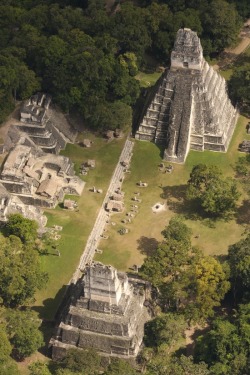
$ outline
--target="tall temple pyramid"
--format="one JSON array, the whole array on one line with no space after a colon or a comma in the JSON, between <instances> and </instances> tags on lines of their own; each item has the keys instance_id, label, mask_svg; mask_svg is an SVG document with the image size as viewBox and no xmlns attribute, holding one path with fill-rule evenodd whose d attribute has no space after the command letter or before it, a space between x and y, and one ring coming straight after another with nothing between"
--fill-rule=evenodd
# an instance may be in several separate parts
<instances>
[{"instance_id":1,"label":"tall temple pyramid","mask_svg":"<svg viewBox=\"0 0 250 375\"><path fill-rule=\"evenodd\" d=\"M185 28L178 31L171 57L171 67L162 76L150 98L142 115L138 129L135 135L136 139L152 141L165 147L164 159L172 162L183 163L190 149L201 151L208 150L226 152L237 120L237 112L228 98L226 82L204 59L201 44L196 32Z\"/></svg>"},{"instance_id":2,"label":"tall temple pyramid","mask_svg":"<svg viewBox=\"0 0 250 375\"><path fill-rule=\"evenodd\" d=\"M138 353L143 339L145 322L151 318L149 310L145 305L146 291L148 283L142 280L128 278L126 274L122 272L118 272L114 267L104 265L98 262L94 262L86 266L84 278L80 280L78 293L72 300L64 315L58 328L56 336L51 340L50 344L52 347L52 359L57 360L63 358L67 350L71 348L85 349L86 348L95 348L102 356L116 356L127 359L136 357Z\"/></svg>"}]
</instances>

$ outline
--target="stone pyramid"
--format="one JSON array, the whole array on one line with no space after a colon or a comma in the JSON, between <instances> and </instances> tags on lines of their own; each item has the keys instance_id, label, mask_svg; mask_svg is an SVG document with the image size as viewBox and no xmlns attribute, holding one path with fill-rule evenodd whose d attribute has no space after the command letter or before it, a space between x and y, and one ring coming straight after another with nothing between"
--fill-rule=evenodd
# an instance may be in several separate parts
<instances>
[{"instance_id":1,"label":"stone pyramid","mask_svg":"<svg viewBox=\"0 0 250 375\"><path fill-rule=\"evenodd\" d=\"M89 348L95 348L102 356L114 356L124 358L135 358L139 351L143 339L145 322L150 319L150 313L145 305L146 291L149 284L142 280L128 278L126 274L122 272L118 272L114 267L104 265L98 262L93 262L86 266L84 278L79 285L80 288L77 297L73 299L60 324L56 336L51 340L52 352L52 358L56 360L64 357L67 350L71 348L76 348L80 349Z\"/></svg>"},{"instance_id":2,"label":"stone pyramid","mask_svg":"<svg viewBox=\"0 0 250 375\"><path fill-rule=\"evenodd\" d=\"M190 149L201 151L208 150L226 152L232 136L238 115L236 110L231 103L228 96L226 81L205 61L200 41L196 33L187 28L178 30L171 58L171 67L166 71L158 82L146 105L139 123L139 127L135 135L136 139L151 141L164 146L164 159L171 162L183 163Z\"/></svg>"}]
</instances>

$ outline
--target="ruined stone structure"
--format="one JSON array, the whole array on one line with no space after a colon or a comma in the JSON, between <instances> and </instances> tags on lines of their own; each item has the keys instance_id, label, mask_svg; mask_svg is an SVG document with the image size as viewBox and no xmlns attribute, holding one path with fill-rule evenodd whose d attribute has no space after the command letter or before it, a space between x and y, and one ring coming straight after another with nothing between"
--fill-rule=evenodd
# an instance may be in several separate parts
<instances>
[{"instance_id":1,"label":"ruined stone structure","mask_svg":"<svg viewBox=\"0 0 250 375\"><path fill-rule=\"evenodd\" d=\"M125 273L119 272L111 266L107 266L98 262L94 262L86 267L84 277L81 282L77 297L68 309L58 329L57 336L51 340L52 350L52 359L59 359L63 357L67 349L77 347L80 349L87 348L94 348L101 354L105 356L116 356L124 358L133 358L137 356L143 338L144 330L144 323L151 318L147 309L144 305L145 299L145 282L141 281L133 282Z\"/></svg>"},{"instance_id":2,"label":"ruined stone structure","mask_svg":"<svg viewBox=\"0 0 250 375\"><path fill-rule=\"evenodd\" d=\"M17 144L10 152L2 168L0 176L0 182L9 193L18 197L21 202L26 205L32 205L42 207L54 207L58 202L63 200L64 194L70 194L81 195L85 183L78 177L74 175L73 164L67 157L59 155L53 155L44 153L40 148Z\"/></svg>"},{"instance_id":3,"label":"ruined stone structure","mask_svg":"<svg viewBox=\"0 0 250 375\"><path fill-rule=\"evenodd\" d=\"M36 220L40 228L46 225L47 221L47 216L43 215L43 211L38 207L31 205L24 205L22 201L20 200L18 196L13 195L9 193L0 182L0 222L7 222L9 214L14 214L18 213L23 215L25 217L32 220Z\"/></svg>"},{"instance_id":4,"label":"ruined stone structure","mask_svg":"<svg viewBox=\"0 0 250 375\"><path fill-rule=\"evenodd\" d=\"M58 112L55 114L54 109L50 109L51 97L42 93L38 94L34 95L30 98L22 103L20 110L20 121L15 121L9 130L6 140L5 139L4 151L8 151L18 143L33 146L38 146L45 152L54 154L58 154L62 148L63 150L67 143L74 141L77 132L73 130L67 122L63 115Z\"/></svg>"},{"instance_id":5,"label":"ruined stone structure","mask_svg":"<svg viewBox=\"0 0 250 375\"><path fill-rule=\"evenodd\" d=\"M4 144L0 146L0 153L10 152L3 164L0 173L0 221L6 221L9 214L17 212L30 219L36 220L40 227L45 226L47 220L41 209L43 207L54 208L58 202L63 200L65 194L73 194L80 195L83 189L85 183L79 178L75 176L73 164L67 157L57 155L59 151L64 148L67 142L74 142L77 132L70 125L63 114L59 111L50 107L51 97L42 93L38 93L22 103L20 110L20 117L19 121L13 118L13 124L9 127L7 135L4 140Z\"/></svg>"},{"instance_id":6,"label":"ruined stone structure","mask_svg":"<svg viewBox=\"0 0 250 375\"><path fill-rule=\"evenodd\" d=\"M171 67L162 76L149 99L135 135L136 139L152 141L165 147L164 158L171 162L183 163L190 149L201 151L207 150L216 151L226 151L233 133L237 118L237 111L232 105L228 97L226 83L224 79L204 60L202 48L197 34L189 29L180 29L177 33L175 44L171 56Z\"/></svg>"}]
</instances>

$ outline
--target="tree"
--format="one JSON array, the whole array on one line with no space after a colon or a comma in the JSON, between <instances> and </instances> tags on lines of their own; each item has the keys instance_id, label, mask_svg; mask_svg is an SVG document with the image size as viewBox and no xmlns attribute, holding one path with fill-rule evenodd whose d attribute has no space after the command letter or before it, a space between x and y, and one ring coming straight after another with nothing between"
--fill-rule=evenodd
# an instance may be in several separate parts
<instances>
[{"instance_id":1,"label":"tree","mask_svg":"<svg viewBox=\"0 0 250 375\"><path fill-rule=\"evenodd\" d=\"M3 324L0 324L0 365L4 364L6 361L10 359L10 355L12 350L12 348L7 335L6 328Z\"/></svg>"},{"instance_id":2,"label":"tree","mask_svg":"<svg viewBox=\"0 0 250 375\"><path fill-rule=\"evenodd\" d=\"M249 298L250 284L250 234L248 234L246 238L241 240L233 245L230 246L228 252L228 261L230 268L230 277L232 285L232 289L234 294L234 297L238 299L238 300L243 299L243 300Z\"/></svg>"},{"instance_id":3,"label":"tree","mask_svg":"<svg viewBox=\"0 0 250 375\"><path fill-rule=\"evenodd\" d=\"M65 368L73 372L78 372L85 375L91 375L98 374L100 369L100 357L94 349L89 349L78 351L80 350L74 349L69 349L65 357L61 363L62 368Z\"/></svg>"},{"instance_id":4,"label":"tree","mask_svg":"<svg viewBox=\"0 0 250 375\"><path fill-rule=\"evenodd\" d=\"M29 375L51 375L51 373L48 368L47 364L40 361L36 361L38 362L33 362L33 363L29 365Z\"/></svg>"},{"instance_id":5,"label":"tree","mask_svg":"<svg viewBox=\"0 0 250 375\"><path fill-rule=\"evenodd\" d=\"M178 241L178 242L182 242L189 246L191 245L191 236L192 232L190 228L184 223L181 217L176 216L176 217L170 219L169 225L162 231L162 235L163 235L165 240L167 241L172 239Z\"/></svg>"},{"instance_id":6,"label":"tree","mask_svg":"<svg viewBox=\"0 0 250 375\"><path fill-rule=\"evenodd\" d=\"M176 33L180 28L185 27L189 28L193 30L199 34L197 35L201 34L202 30L201 19L200 21L199 13L198 11L190 8L175 13L173 17L173 19L174 29Z\"/></svg>"},{"instance_id":7,"label":"tree","mask_svg":"<svg viewBox=\"0 0 250 375\"><path fill-rule=\"evenodd\" d=\"M209 185L221 177L222 173L217 166L211 165L213 166L208 166L204 164L199 164L194 166L190 174L190 179L188 180L189 188L187 192L188 196L188 197L193 198L198 194L198 198L209 186Z\"/></svg>"},{"instance_id":8,"label":"tree","mask_svg":"<svg viewBox=\"0 0 250 375\"><path fill-rule=\"evenodd\" d=\"M119 63L115 65L114 70L114 80L110 85L111 92L113 96L113 99L120 100L129 105L133 105L138 97L139 97L139 82L132 77L130 75L126 67L125 67L121 64Z\"/></svg>"},{"instance_id":9,"label":"tree","mask_svg":"<svg viewBox=\"0 0 250 375\"><path fill-rule=\"evenodd\" d=\"M95 112L93 114L92 119L92 123L100 130L114 129L119 128L124 130L131 126L132 120L132 110L130 106L126 104L121 101L116 101L112 103L103 102L99 104L96 108Z\"/></svg>"},{"instance_id":10,"label":"tree","mask_svg":"<svg viewBox=\"0 0 250 375\"><path fill-rule=\"evenodd\" d=\"M217 260L212 257L204 257L199 249L191 246L191 231L178 217L170 220L169 224L162 233L165 239L158 247L153 255L145 259L140 271L141 276L153 284L157 288L163 311L168 310L181 312L185 313L186 317L189 321L200 321L213 316L213 308L219 305L225 294L229 290L228 273L226 266L222 266Z\"/></svg>"},{"instance_id":11,"label":"tree","mask_svg":"<svg viewBox=\"0 0 250 375\"><path fill-rule=\"evenodd\" d=\"M155 355L154 356L151 361L147 364L146 369L146 375L211 375L210 371L209 371L207 366L204 362L198 363L194 363L193 358L182 355L180 357L174 356L171 357L166 355L164 351L160 353Z\"/></svg>"},{"instance_id":12,"label":"tree","mask_svg":"<svg viewBox=\"0 0 250 375\"><path fill-rule=\"evenodd\" d=\"M239 305L236 317L236 323L239 329L241 338L242 338L242 340L249 348L250 338L250 303L246 303L248 304L243 304Z\"/></svg>"},{"instance_id":13,"label":"tree","mask_svg":"<svg viewBox=\"0 0 250 375\"><path fill-rule=\"evenodd\" d=\"M145 337L144 339L146 346L155 347L159 347L162 345L169 348L168 350L171 351L172 347L182 338L184 337L184 332L186 328L186 323L183 315L174 314L170 313L166 313L159 316L154 319L146 324L145 329Z\"/></svg>"},{"instance_id":14,"label":"tree","mask_svg":"<svg viewBox=\"0 0 250 375\"><path fill-rule=\"evenodd\" d=\"M22 243L18 237L12 235L8 238L0 237L0 254L1 258L0 269L0 293L1 303L6 306L13 307L19 306L32 298L36 290L43 287L46 283L47 279L47 274L41 271L38 253L28 245Z\"/></svg>"},{"instance_id":15,"label":"tree","mask_svg":"<svg viewBox=\"0 0 250 375\"><path fill-rule=\"evenodd\" d=\"M202 164L200 164L193 167L188 183L187 194L187 199L194 201L207 213L216 217L221 217L228 219L236 210L236 204L241 194L238 192L236 182L230 178L224 179L221 178L222 172L215 166L209 166Z\"/></svg>"},{"instance_id":16,"label":"tree","mask_svg":"<svg viewBox=\"0 0 250 375\"><path fill-rule=\"evenodd\" d=\"M169 309L178 310L184 307L187 299L187 286L190 281L190 273L192 270L193 264L200 258L201 254L199 250L191 246L191 230L182 222L180 218L171 219L168 227L163 232L165 239L158 247L153 255L145 259L140 271L140 275L157 287L160 294L161 303L163 309Z\"/></svg>"},{"instance_id":17,"label":"tree","mask_svg":"<svg viewBox=\"0 0 250 375\"><path fill-rule=\"evenodd\" d=\"M237 186L236 182L232 179L228 179L224 180L217 180L210 184L208 188L204 193L202 197L202 207L205 212L212 214L219 217L229 218L236 210L237 206L236 204L240 196Z\"/></svg>"},{"instance_id":18,"label":"tree","mask_svg":"<svg viewBox=\"0 0 250 375\"><path fill-rule=\"evenodd\" d=\"M136 375L137 372L136 371L127 361L117 358L112 358L111 361L106 370L105 370L103 375L118 375L116 374L123 375Z\"/></svg>"},{"instance_id":19,"label":"tree","mask_svg":"<svg viewBox=\"0 0 250 375\"><path fill-rule=\"evenodd\" d=\"M201 13L201 18L205 36L210 37L215 52L220 52L225 48L233 44L237 39L241 24L240 18L233 4L229 4L226 0L214 0L209 4L207 6L207 11Z\"/></svg>"},{"instance_id":20,"label":"tree","mask_svg":"<svg viewBox=\"0 0 250 375\"><path fill-rule=\"evenodd\" d=\"M42 346L43 342L43 338L42 334L39 330L40 322L37 318L37 314L30 310L18 311L20 310L8 310L6 315L7 329L10 341L13 346L13 355L20 360L25 358L29 356L35 352L38 348Z\"/></svg>"},{"instance_id":21,"label":"tree","mask_svg":"<svg viewBox=\"0 0 250 375\"><path fill-rule=\"evenodd\" d=\"M9 235L14 235L20 238L24 244L25 243L34 242L37 237L37 233L38 225L36 221L25 218L20 214L12 214L8 216L8 221L6 225L7 233Z\"/></svg>"},{"instance_id":22,"label":"tree","mask_svg":"<svg viewBox=\"0 0 250 375\"><path fill-rule=\"evenodd\" d=\"M55 373L55 375L84 375L84 373L82 372L78 372L72 371L68 369L62 368L58 368Z\"/></svg>"},{"instance_id":23,"label":"tree","mask_svg":"<svg viewBox=\"0 0 250 375\"><path fill-rule=\"evenodd\" d=\"M147 28L151 31L152 43L150 51L154 57L156 57L165 64L166 64L169 58L171 50L174 40L175 36L173 30L173 15L166 4L159 4L153 1L147 8L148 12L147 21Z\"/></svg>"},{"instance_id":24,"label":"tree","mask_svg":"<svg viewBox=\"0 0 250 375\"><path fill-rule=\"evenodd\" d=\"M228 2L233 2L235 5L239 13L243 19L246 19L250 17L250 5L248 1L246 0L232 0Z\"/></svg>"},{"instance_id":25,"label":"tree","mask_svg":"<svg viewBox=\"0 0 250 375\"><path fill-rule=\"evenodd\" d=\"M147 9L138 7L132 3L128 2L121 5L121 10L115 14L112 18L112 22L111 26L113 31L113 34L118 41L120 48L122 53L131 52L135 53L137 57L139 62L142 60L143 55L148 47L150 47L151 43L151 38L149 30L146 23L147 18L148 14Z\"/></svg>"},{"instance_id":26,"label":"tree","mask_svg":"<svg viewBox=\"0 0 250 375\"><path fill-rule=\"evenodd\" d=\"M135 76L138 73L137 58L135 54L131 52L127 52L119 56L119 61L122 66L126 68L131 76Z\"/></svg>"},{"instance_id":27,"label":"tree","mask_svg":"<svg viewBox=\"0 0 250 375\"><path fill-rule=\"evenodd\" d=\"M176 280L179 276L181 269L185 267L189 262L190 258L189 251L191 250L189 245L185 242L179 241L172 238L167 238L167 240L162 242L158 247L153 255L146 258L140 270L141 276L151 282L155 286L157 287L164 283L164 278L168 278L168 283Z\"/></svg>"},{"instance_id":28,"label":"tree","mask_svg":"<svg viewBox=\"0 0 250 375\"><path fill-rule=\"evenodd\" d=\"M19 374L19 372L15 362L11 358L10 356L12 351L12 347L10 343L6 328L6 323L4 320L4 316L5 310L1 308L1 312L0 333L0 374L3 375L8 375Z\"/></svg>"},{"instance_id":29,"label":"tree","mask_svg":"<svg viewBox=\"0 0 250 375\"><path fill-rule=\"evenodd\" d=\"M28 67L21 59L25 58L19 54L22 49L14 48L9 47L1 51L0 58L0 69L1 73L0 86L5 92L11 94L14 100L18 99L26 99L36 91L40 89L40 85L39 80L36 76L34 71L28 68Z\"/></svg>"},{"instance_id":30,"label":"tree","mask_svg":"<svg viewBox=\"0 0 250 375\"><path fill-rule=\"evenodd\" d=\"M11 375L15 374L16 375L20 375L19 369L18 369L17 365L14 360L10 359L9 359L2 363L0 363L0 371L1 375Z\"/></svg>"},{"instance_id":31,"label":"tree","mask_svg":"<svg viewBox=\"0 0 250 375\"><path fill-rule=\"evenodd\" d=\"M197 339L195 350L195 359L205 361L210 367L211 374L220 375L226 374L229 375L244 375L247 371L247 359L249 355L249 347L244 340L242 340L240 331L238 330L237 325L232 323L227 320L219 318L212 322L211 330Z\"/></svg>"},{"instance_id":32,"label":"tree","mask_svg":"<svg viewBox=\"0 0 250 375\"><path fill-rule=\"evenodd\" d=\"M239 158L237 162L236 161L235 169L238 175L239 176L244 178L244 179L250 175L250 155L245 155L247 156L239 157Z\"/></svg>"},{"instance_id":33,"label":"tree","mask_svg":"<svg viewBox=\"0 0 250 375\"><path fill-rule=\"evenodd\" d=\"M229 91L234 99L242 104L249 104L250 99L250 73L249 75L250 67L250 63L247 63L247 62L235 68L231 77L230 78L228 85L229 85Z\"/></svg>"},{"instance_id":34,"label":"tree","mask_svg":"<svg viewBox=\"0 0 250 375\"><path fill-rule=\"evenodd\" d=\"M228 280L228 276L220 263L214 258L210 256L203 257L194 265L194 272L188 287L189 302L186 308L186 312L190 319L196 320L205 319L214 315L213 307L219 306L226 293L230 288L230 284Z\"/></svg>"}]
</instances>

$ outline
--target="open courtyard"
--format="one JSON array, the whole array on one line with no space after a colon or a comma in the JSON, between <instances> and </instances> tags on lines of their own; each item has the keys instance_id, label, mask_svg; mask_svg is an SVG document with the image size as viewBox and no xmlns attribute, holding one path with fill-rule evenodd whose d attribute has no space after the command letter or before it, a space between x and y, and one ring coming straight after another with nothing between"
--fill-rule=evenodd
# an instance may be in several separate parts
<instances>
[{"instance_id":1,"label":"open courtyard","mask_svg":"<svg viewBox=\"0 0 250 375\"><path fill-rule=\"evenodd\" d=\"M214 164L219 166L222 170L224 175L233 177L235 173L233 167L235 162L241 154L238 150L238 144L245 138L250 138L246 131L247 118L240 117L234 135L227 153L201 152L191 151L184 165L174 164L171 173L160 167L162 160L162 151L152 143L135 141L132 160L129 173L125 174L125 179L122 185L122 189L125 193L125 210L121 213L115 213L111 215L110 223L106 225L105 238L99 243L98 248L102 250L102 254L96 254L95 259L124 271L129 270L135 265L141 265L145 256L153 252L163 238L161 232L169 222L170 218L177 214L182 215L186 223L193 230L193 244L198 246L207 254L218 255L227 253L228 246L239 240L245 228L243 224L239 224L237 220L212 222L195 216L186 203L184 197L184 191L192 167L199 163ZM77 174L79 174L80 166L86 159L96 159L96 168L90 171L87 176L82 177L86 182L85 188L81 197L74 198L78 203L78 211L69 211L64 209L59 204L56 209L47 211L48 225L59 225L63 226L58 246L61 256L50 254L42 258L44 268L49 274L49 283L45 289L37 293L34 309L40 312L41 317L49 320L53 320L66 288L77 266L102 203L112 175L121 152L125 139L108 142L102 138L87 134L93 142L92 148L84 148L77 145L68 144L63 154L70 157L74 163ZM165 204L165 209L153 212L152 207L158 203ZM94 186L103 190L103 194L96 194L89 190ZM138 187L140 181L147 182L147 187ZM123 228L127 228L128 232L122 236L119 232ZM87 135L80 134L79 141ZM139 202L133 201L134 197L138 197ZM165 162L165 168L170 164Z\"/></svg>"}]
</instances>

